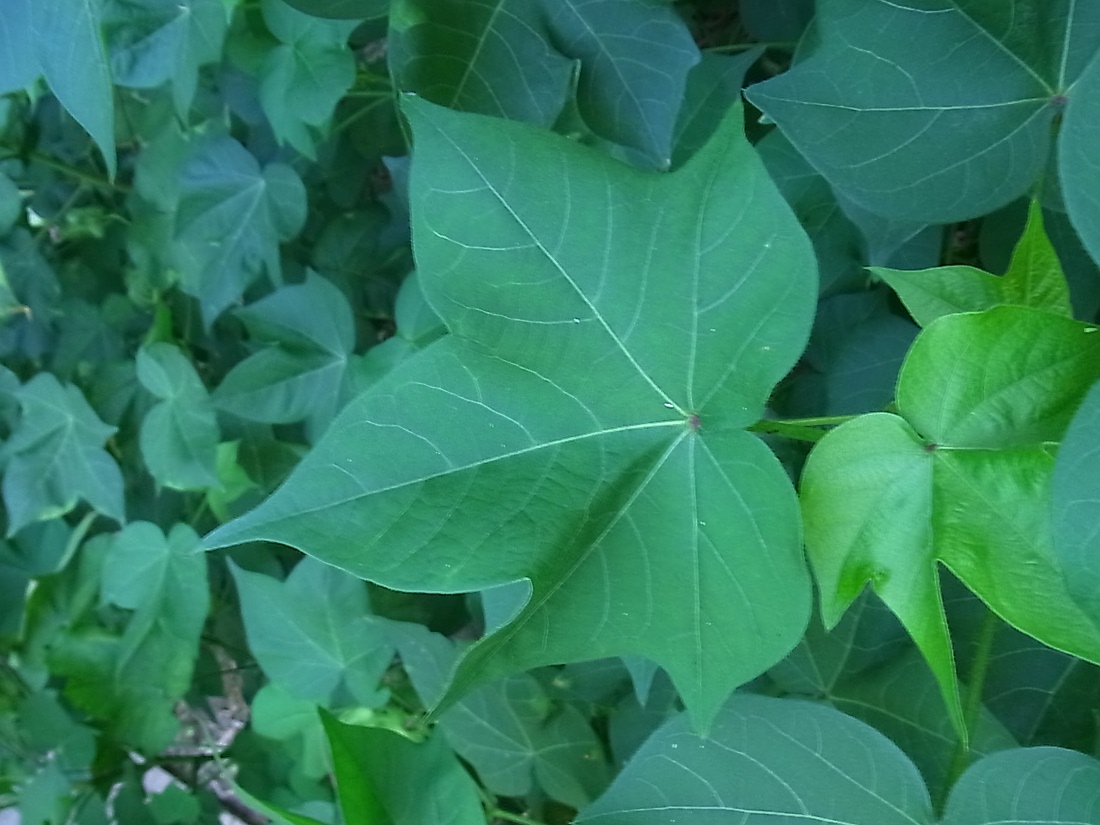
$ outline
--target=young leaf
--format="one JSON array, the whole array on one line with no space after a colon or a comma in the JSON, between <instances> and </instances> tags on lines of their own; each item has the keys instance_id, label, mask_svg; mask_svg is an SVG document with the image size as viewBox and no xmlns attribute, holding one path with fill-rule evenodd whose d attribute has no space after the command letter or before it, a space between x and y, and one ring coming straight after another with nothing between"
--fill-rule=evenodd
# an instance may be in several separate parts
<instances>
[{"instance_id":1,"label":"young leaf","mask_svg":"<svg viewBox=\"0 0 1100 825\"><path fill-rule=\"evenodd\" d=\"M753 825L783 822L824 822L848 825L931 825L933 818L928 793L917 769L894 744L870 727L828 707L801 701L737 694L721 709L708 736L694 734L683 714L662 727L640 748L602 797L578 815L577 825L663 825L671 821L727 821Z\"/></svg>"},{"instance_id":2,"label":"young leaf","mask_svg":"<svg viewBox=\"0 0 1100 825\"><path fill-rule=\"evenodd\" d=\"M143 387L161 401L146 413L141 425L140 444L145 463L157 483L163 486L183 490L202 489L219 484L216 468L216 454L219 438L217 420L205 388L193 365L175 346L165 343L155 343L140 350L137 355L137 376Z\"/></svg>"},{"instance_id":3,"label":"young leaf","mask_svg":"<svg viewBox=\"0 0 1100 825\"><path fill-rule=\"evenodd\" d=\"M508 626L472 648L460 666L448 702L479 681L549 663L634 654L647 656L668 670L696 720L704 725L731 690L780 659L803 633L810 603L796 507L785 472L766 446L743 429L758 420L772 386L788 371L804 344L815 299L813 250L745 139L736 109L692 163L669 175L637 171L569 141L520 124L452 112L414 99L406 107L417 140L412 183L414 241L423 288L452 333L402 364L344 410L285 486L260 507L208 537L209 548L262 538L287 543L393 589L463 592L527 579L532 597Z\"/></svg>"},{"instance_id":4,"label":"young leaf","mask_svg":"<svg viewBox=\"0 0 1100 825\"><path fill-rule=\"evenodd\" d=\"M1078 97L1074 85L1097 50L1100 7L1066 0L1015 0L962 3L940 0L908 5L882 0L821 0L814 20L819 44L786 73L749 89L748 96L830 182L859 205L884 215L941 223L983 215L1022 195L1044 170L1049 152L1052 122L1066 100ZM1061 140L1075 147L1088 145L1094 125L1087 101L1076 123L1063 123ZM1096 167L1093 161L1077 166L1063 154L1063 180Z\"/></svg>"},{"instance_id":5,"label":"young leaf","mask_svg":"<svg viewBox=\"0 0 1100 825\"><path fill-rule=\"evenodd\" d=\"M201 66L220 59L228 23L226 5L220 0L106 0L103 15L103 24L114 82L121 86L141 89L157 87L171 80L171 91L178 115L185 120L193 99Z\"/></svg>"},{"instance_id":6,"label":"young leaf","mask_svg":"<svg viewBox=\"0 0 1100 825\"><path fill-rule=\"evenodd\" d=\"M999 277L970 266L949 266L920 271L911 271L876 268L871 270L897 293L914 319L922 326L926 326L939 317L954 313L980 311L1000 305L1011 305L1032 307L1071 317L1069 289L1056 253L1043 228L1042 208L1038 201L1032 201L1025 230L1015 248L1007 272Z\"/></svg>"},{"instance_id":7,"label":"young leaf","mask_svg":"<svg viewBox=\"0 0 1100 825\"><path fill-rule=\"evenodd\" d=\"M485 819L476 785L439 734L431 736L424 742L416 743L393 731L344 724L322 709L321 716L331 750L339 803L345 822L377 823L381 825L484 825Z\"/></svg>"},{"instance_id":8,"label":"young leaf","mask_svg":"<svg viewBox=\"0 0 1100 825\"><path fill-rule=\"evenodd\" d=\"M284 582L231 565L231 569L237 585L249 647L267 676L298 698L334 707L353 705L375 707L386 702L386 693L379 688L380 679L393 658L393 649L386 640L384 622L370 614L366 585L342 571L307 557L298 563Z\"/></svg>"},{"instance_id":9,"label":"young leaf","mask_svg":"<svg viewBox=\"0 0 1100 825\"><path fill-rule=\"evenodd\" d=\"M2 485L3 497L8 513L8 536L12 535L31 522L53 518L68 513L82 499L101 513L120 522L124 521L123 481L117 463L101 446L116 430L100 421L77 387L62 384L50 373L39 373L16 392L23 413L11 437L2 448L6 465Z\"/></svg>"},{"instance_id":10,"label":"young leaf","mask_svg":"<svg viewBox=\"0 0 1100 825\"><path fill-rule=\"evenodd\" d=\"M833 430L816 445L804 469L801 490L808 553L818 578L825 624L832 626L868 582L901 620L932 666L959 731L962 725L951 646L941 601L936 564L944 564L1007 622L1051 646L1092 661L1100 661L1100 633L1070 599L1052 548L1046 504L1053 461L1048 446L1060 438L1086 386L1100 370L1100 343L1086 325L1033 309L1001 307L978 314L948 315L934 322L918 337L900 374L897 395L899 415L866 415Z\"/></svg>"},{"instance_id":11,"label":"young leaf","mask_svg":"<svg viewBox=\"0 0 1100 825\"><path fill-rule=\"evenodd\" d=\"M296 173L286 164L272 163L262 169L252 154L230 137L214 137L195 147L180 176L181 193L176 218L176 259L181 271L183 288L200 300L204 322L208 325L265 271L276 284L281 279L278 244L295 236L304 224L307 209L305 188Z\"/></svg>"},{"instance_id":12,"label":"young leaf","mask_svg":"<svg viewBox=\"0 0 1100 825\"><path fill-rule=\"evenodd\" d=\"M110 177L114 178L117 162L114 135L114 92L108 59L101 34L101 0L33 0L31 4L32 40L35 46L36 58L50 88L61 104L94 140L102 155Z\"/></svg>"},{"instance_id":13,"label":"young leaf","mask_svg":"<svg viewBox=\"0 0 1100 825\"><path fill-rule=\"evenodd\" d=\"M355 327L351 309L342 292L326 279L311 273L303 284L285 286L268 296L236 312L245 325L254 341L270 344L235 366L216 389L213 398L218 407L247 420L276 424L296 422L313 415L327 424L340 402L345 370L355 343Z\"/></svg>"}]
</instances>

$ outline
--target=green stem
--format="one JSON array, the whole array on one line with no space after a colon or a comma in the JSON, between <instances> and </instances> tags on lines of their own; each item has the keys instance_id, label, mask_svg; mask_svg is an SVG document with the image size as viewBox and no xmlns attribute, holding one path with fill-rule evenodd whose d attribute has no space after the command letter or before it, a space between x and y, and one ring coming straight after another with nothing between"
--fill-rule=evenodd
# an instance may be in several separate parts
<instances>
[{"instance_id":1,"label":"green stem","mask_svg":"<svg viewBox=\"0 0 1100 825\"><path fill-rule=\"evenodd\" d=\"M982 699L985 681L990 663L994 641L1000 622L995 614L987 609L980 626L976 649L969 675L966 700L964 708L964 722L969 740L973 740L973 735L977 725L982 707ZM971 753L969 741L960 740L954 753L945 788L945 795L952 788L969 764Z\"/></svg>"},{"instance_id":2,"label":"green stem","mask_svg":"<svg viewBox=\"0 0 1100 825\"><path fill-rule=\"evenodd\" d=\"M793 52L798 43L791 41L759 41L761 42L743 43L712 47L703 50L706 52L727 54L736 53L750 50L759 46L772 49L776 49Z\"/></svg>"},{"instance_id":3,"label":"green stem","mask_svg":"<svg viewBox=\"0 0 1100 825\"><path fill-rule=\"evenodd\" d=\"M777 435L796 440L811 442L815 442L821 439L828 431L824 428L837 426L858 417L854 415L845 415L782 420L775 420L763 419L750 426L748 430L752 432Z\"/></svg>"},{"instance_id":4,"label":"green stem","mask_svg":"<svg viewBox=\"0 0 1100 825\"><path fill-rule=\"evenodd\" d=\"M21 152L15 147L0 142L0 150L11 152L12 156L35 162L90 185L110 189L122 193L127 193L131 191L130 186L109 180L101 175L81 169L52 156L33 150Z\"/></svg>"},{"instance_id":5,"label":"green stem","mask_svg":"<svg viewBox=\"0 0 1100 825\"><path fill-rule=\"evenodd\" d=\"M546 825L539 821L522 815L509 812L498 808L494 808L487 813L491 820L497 819L515 823L522 825Z\"/></svg>"}]
</instances>

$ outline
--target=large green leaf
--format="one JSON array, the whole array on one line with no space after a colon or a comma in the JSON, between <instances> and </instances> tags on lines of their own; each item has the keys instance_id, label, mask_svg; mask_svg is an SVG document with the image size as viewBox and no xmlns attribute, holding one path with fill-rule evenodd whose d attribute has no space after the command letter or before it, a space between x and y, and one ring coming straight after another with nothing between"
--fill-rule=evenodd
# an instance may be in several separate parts
<instances>
[{"instance_id":1,"label":"large green leaf","mask_svg":"<svg viewBox=\"0 0 1100 825\"><path fill-rule=\"evenodd\" d=\"M531 598L509 625L474 647L461 664L449 701L475 682L549 663L634 654L647 656L668 669L696 719L705 724L731 690L781 658L803 634L809 603L797 512L785 471L762 443L743 429L759 419L771 388L790 368L804 344L815 297L813 251L743 135L738 109L690 164L670 174L644 173L530 126L457 113L412 99L406 107L416 139L412 192L415 249L426 294L453 334L432 344L347 407L284 487L258 508L208 537L209 548L262 538L287 543L393 589L459 592L528 580Z\"/></svg>"},{"instance_id":2,"label":"large green leaf","mask_svg":"<svg viewBox=\"0 0 1100 825\"><path fill-rule=\"evenodd\" d=\"M1100 384L1096 384L1088 391L1067 432L1057 457L1051 488L1054 547L1064 571L1069 592L1096 625L1100 628L1100 532L1096 529L1100 521Z\"/></svg>"},{"instance_id":3,"label":"large green leaf","mask_svg":"<svg viewBox=\"0 0 1100 825\"><path fill-rule=\"evenodd\" d=\"M102 572L102 599L133 612L120 638L92 630L71 636L58 646L57 669L69 677L65 693L87 711L112 721L116 735L124 741L155 752L170 743L178 727L174 706L190 687L199 640L209 606L206 557L196 551L198 538L189 526L177 523L167 535L150 522L133 522L110 539Z\"/></svg>"},{"instance_id":4,"label":"large green leaf","mask_svg":"<svg viewBox=\"0 0 1100 825\"><path fill-rule=\"evenodd\" d=\"M941 825L994 825L999 822L1017 825L1071 825L1100 822L1100 762L1083 754L1057 748L1044 747L1006 751L988 757L969 769L953 788Z\"/></svg>"},{"instance_id":5,"label":"large green leaf","mask_svg":"<svg viewBox=\"0 0 1100 825\"><path fill-rule=\"evenodd\" d=\"M219 431L214 410L206 390L193 365L175 346L165 343L156 343L139 350L137 357L137 376L143 387L160 401L146 413L141 425L140 442L143 457L150 472L160 485L182 490L201 489L219 484L216 468L216 455L219 438Z\"/></svg>"},{"instance_id":6,"label":"large green leaf","mask_svg":"<svg viewBox=\"0 0 1100 825\"><path fill-rule=\"evenodd\" d=\"M262 0L264 21L280 42L266 57L260 73L260 100L277 138L311 158L315 155L314 131L325 125L331 117L336 105L355 80L355 59L346 42L356 23L321 19L297 11L281 0Z\"/></svg>"},{"instance_id":7,"label":"large green leaf","mask_svg":"<svg viewBox=\"0 0 1100 825\"><path fill-rule=\"evenodd\" d=\"M120 522L124 521L123 480L116 461L103 449L103 444L116 430L100 421L77 387L62 384L50 373L39 373L15 393L23 410L18 425L2 449L6 465L2 485L3 497L8 513L8 536L32 522L53 518L70 512L81 499L103 514Z\"/></svg>"},{"instance_id":8,"label":"large green leaf","mask_svg":"<svg viewBox=\"0 0 1100 825\"><path fill-rule=\"evenodd\" d=\"M228 22L225 4L220 0L106 0L102 18L114 82L121 86L136 88L152 88L171 81L171 90L178 114L185 119L195 93L200 66L220 59Z\"/></svg>"},{"instance_id":9,"label":"large green leaf","mask_svg":"<svg viewBox=\"0 0 1100 825\"><path fill-rule=\"evenodd\" d=\"M735 822L744 825L814 822L841 825L927 825L933 821L929 796L918 771L897 747L873 729L833 709L803 701L736 694L721 710L708 737L695 734L682 714L658 730L629 761L605 795L581 812L576 822L613 825L664 825L670 822L686 823Z\"/></svg>"},{"instance_id":10,"label":"large green leaf","mask_svg":"<svg viewBox=\"0 0 1100 825\"><path fill-rule=\"evenodd\" d=\"M431 736L424 742L416 743L397 733L388 730L344 724L322 710L321 715L331 750L338 797L345 822L370 823L378 825L484 825L485 821L477 786L440 735Z\"/></svg>"},{"instance_id":11,"label":"large green leaf","mask_svg":"<svg viewBox=\"0 0 1100 825\"><path fill-rule=\"evenodd\" d=\"M1100 661L1100 632L1070 600L1052 545L1046 504L1053 462L1050 447L1059 440L1084 391L1100 370L1100 342L1092 327L1037 310L1004 306L984 312L944 316L928 326L917 339L898 378L897 414L871 414L836 428L818 443L805 466L801 489L807 548L820 586L824 621L831 627L868 581L906 626L936 674L957 725L962 725L951 650L935 565L943 563L1008 623L1054 647L1092 661Z\"/></svg>"},{"instance_id":12,"label":"large green leaf","mask_svg":"<svg viewBox=\"0 0 1100 825\"><path fill-rule=\"evenodd\" d=\"M926 0L908 5L882 0L820 0L815 21L819 42L789 72L750 89L749 98L777 123L789 139L832 184L862 206L888 216L942 222L982 215L1022 195L1046 169L1053 123L1063 106L1067 111L1060 135L1063 148L1091 147L1096 128L1087 80L1081 75L1100 45L1100 6L1068 0ZM1083 163L1068 151L1062 159L1064 180L1083 174L1076 191L1083 192L1095 178L1095 159ZM1071 218L1083 227L1086 218L1071 203Z\"/></svg>"},{"instance_id":13,"label":"large green leaf","mask_svg":"<svg viewBox=\"0 0 1100 825\"><path fill-rule=\"evenodd\" d=\"M36 58L31 16L34 0L9 0L5 3L3 15L0 15L0 94L5 94L22 89L31 85L40 72Z\"/></svg>"},{"instance_id":14,"label":"large green leaf","mask_svg":"<svg viewBox=\"0 0 1100 825\"><path fill-rule=\"evenodd\" d=\"M1081 74L1067 105L1059 143L1060 154L1059 178L1063 198L1075 229L1094 260L1100 264L1100 167L1095 148L1100 140L1100 53ZM1086 14L1094 13L1096 9L1088 8Z\"/></svg>"},{"instance_id":15,"label":"large green leaf","mask_svg":"<svg viewBox=\"0 0 1100 825\"><path fill-rule=\"evenodd\" d=\"M391 68L401 87L447 106L550 125L565 106L573 62L579 62L576 92L577 109L587 126L599 137L636 149L654 166L666 169L671 162L673 135L689 69L699 60L699 53L686 26L673 9L660 0L487 0L404 0L394 13L398 50L391 59Z\"/></svg>"},{"instance_id":16,"label":"large green leaf","mask_svg":"<svg viewBox=\"0 0 1100 825\"><path fill-rule=\"evenodd\" d=\"M181 193L176 216L176 255L184 289L200 300L204 320L209 324L265 271L276 283L282 275L278 244L297 235L306 217L306 193L300 178L289 166L275 162L261 169L254 156L232 138L216 136L196 146L182 170L180 180Z\"/></svg>"},{"instance_id":17,"label":"large green leaf","mask_svg":"<svg viewBox=\"0 0 1100 825\"><path fill-rule=\"evenodd\" d=\"M90 135L101 152L110 176L114 176L117 163L114 134L114 92L108 58L101 31L102 0L35 0L30 4L33 41L38 64L51 89L64 108Z\"/></svg>"},{"instance_id":18,"label":"large green leaf","mask_svg":"<svg viewBox=\"0 0 1100 825\"><path fill-rule=\"evenodd\" d=\"M386 694L378 684L394 653L386 639L384 621L370 614L366 586L346 573L307 557L297 565L284 582L233 566L249 647L266 674L295 697L334 707L350 705L377 706L385 702Z\"/></svg>"},{"instance_id":19,"label":"large green leaf","mask_svg":"<svg viewBox=\"0 0 1100 825\"><path fill-rule=\"evenodd\" d=\"M326 423L331 419L340 400L345 370L355 343L355 328L351 309L342 292L326 279L311 273L303 284L286 286L236 313L245 325L254 341L269 344L234 367L214 392L214 400L218 407L248 420L279 424L315 417Z\"/></svg>"}]
</instances>

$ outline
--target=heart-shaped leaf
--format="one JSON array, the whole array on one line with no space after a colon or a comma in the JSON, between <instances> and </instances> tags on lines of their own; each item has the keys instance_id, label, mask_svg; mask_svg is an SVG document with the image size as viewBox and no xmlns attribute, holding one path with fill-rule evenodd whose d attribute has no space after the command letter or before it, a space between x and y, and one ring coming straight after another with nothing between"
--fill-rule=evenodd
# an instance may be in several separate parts
<instances>
[{"instance_id":1,"label":"heart-shaped leaf","mask_svg":"<svg viewBox=\"0 0 1100 825\"><path fill-rule=\"evenodd\" d=\"M425 294L452 333L400 365L345 409L284 487L254 511L212 533L208 548L261 539L284 542L390 588L460 593L526 579L531 597L509 624L470 649L443 704L477 681L550 663L633 654L647 656L668 670L696 720L705 724L735 686L756 676L792 648L804 630L810 602L796 504L780 462L746 428L757 420L775 383L789 370L805 343L815 298L813 249L745 139L737 109L692 161L672 174L642 172L527 125L462 114L413 99L406 106L416 141L411 186L415 252Z\"/></svg>"}]
</instances>

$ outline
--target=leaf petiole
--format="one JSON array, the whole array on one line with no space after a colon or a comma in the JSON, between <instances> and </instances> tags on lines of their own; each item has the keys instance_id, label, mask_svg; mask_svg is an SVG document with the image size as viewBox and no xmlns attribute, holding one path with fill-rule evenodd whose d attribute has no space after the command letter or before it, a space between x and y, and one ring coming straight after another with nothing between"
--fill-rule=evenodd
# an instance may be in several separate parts
<instances>
[{"instance_id":1,"label":"leaf petiole","mask_svg":"<svg viewBox=\"0 0 1100 825\"><path fill-rule=\"evenodd\" d=\"M778 420L763 419L748 427L749 432L777 435L799 441L815 442L821 439L829 429L859 417L855 415L842 415L809 418Z\"/></svg>"}]
</instances>

